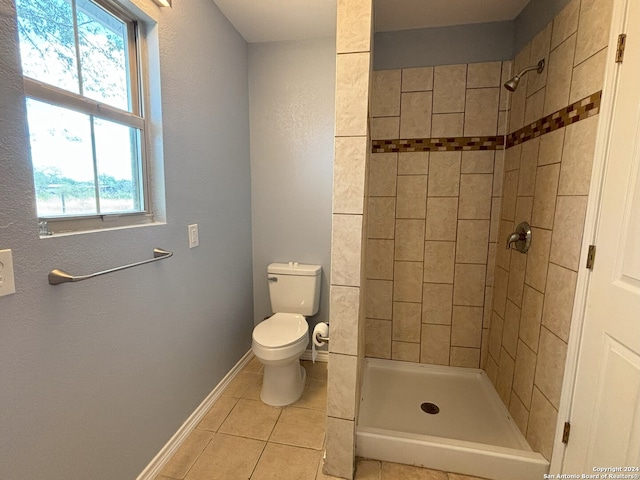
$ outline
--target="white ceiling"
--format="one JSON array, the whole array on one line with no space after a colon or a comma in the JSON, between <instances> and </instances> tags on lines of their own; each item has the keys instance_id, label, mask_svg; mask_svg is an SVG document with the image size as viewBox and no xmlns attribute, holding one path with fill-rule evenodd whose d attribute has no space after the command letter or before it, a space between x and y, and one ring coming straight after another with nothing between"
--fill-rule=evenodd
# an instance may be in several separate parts
<instances>
[{"instance_id":1,"label":"white ceiling","mask_svg":"<svg viewBox=\"0 0 640 480\"><path fill-rule=\"evenodd\" d=\"M213 0L248 43L307 39L333 36L335 32L336 0ZM510 20L513 20L531 0L375 0L375 31L391 31Z\"/></svg>"}]
</instances>

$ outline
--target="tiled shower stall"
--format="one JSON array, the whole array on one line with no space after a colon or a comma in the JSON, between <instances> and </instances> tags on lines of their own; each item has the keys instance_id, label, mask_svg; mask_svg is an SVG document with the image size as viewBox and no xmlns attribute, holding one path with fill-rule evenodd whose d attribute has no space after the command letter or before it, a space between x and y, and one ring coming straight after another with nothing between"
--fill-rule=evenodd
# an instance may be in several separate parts
<instances>
[{"instance_id":1,"label":"tiled shower stall","mask_svg":"<svg viewBox=\"0 0 640 480\"><path fill-rule=\"evenodd\" d=\"M353 437L358 408L360 372L363 355L394 360L484 368L531 447L550 460L553 448L576 281L581 259L583 229L608 47L612 0L573 0L510 61L433 66L369 72L371 45L371 0L338 1L336 120L331 298L331 337L328 388L326 472L351 479L353 464ZM533 227L532 247L526 255L505 248L506 237L525 219ZM507 78L545 57L545 72L527 74L512 95L500 86Z\"/></svg>"}]
</instances>

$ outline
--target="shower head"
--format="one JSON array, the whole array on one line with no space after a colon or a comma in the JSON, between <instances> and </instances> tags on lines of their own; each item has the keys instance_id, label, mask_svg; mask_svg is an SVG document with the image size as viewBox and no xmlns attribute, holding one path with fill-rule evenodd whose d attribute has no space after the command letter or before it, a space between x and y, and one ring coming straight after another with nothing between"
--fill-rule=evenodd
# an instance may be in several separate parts
<instances>
[{"instance_id":1,"label":"shower head","mask_svg":"<svg viewBox=\"0 0 640 480\"><path fill-rule=\"evenodd\" d=\"M539 75L544 70L545 64L545 59L541 59L537 65L526 68L509 80L504 83L504 87L511 92L513 92L517 89L519 82L524 74L530 71L536 70Z\"/></svg>"}]
</instances>

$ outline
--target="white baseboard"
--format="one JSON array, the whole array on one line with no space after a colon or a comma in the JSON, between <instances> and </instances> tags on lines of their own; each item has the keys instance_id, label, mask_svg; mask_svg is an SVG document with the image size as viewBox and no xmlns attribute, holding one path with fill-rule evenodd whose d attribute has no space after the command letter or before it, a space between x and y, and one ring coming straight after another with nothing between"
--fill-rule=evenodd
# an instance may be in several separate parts
<instances>
[{"instance_id":1,"label":"white baseboard","mask_svg":"<svg viewBox=\"0 0 640 480\"><path fill-rule=\"evenodd\" d=\"M164 466L178 449L219 397L227 386L234 378L254 356L252 350L249 350L214 388L211 392L188 418L183 424L140 474L136 480L154 480Z\"/></svg>"},{"instance_id":2,"label":"white baseboard","mask_svg":"<svg viewBox=\"0 0 640 480\"><path fill-rule=\"evenodd\" d=\"M328 362L328 351L326 350L321 350L317 351L317 356L316 361L323 362ZM312 350L305 350L301 357L301 360L305 360L312 361Z\"/></svg>"}]
</instances>

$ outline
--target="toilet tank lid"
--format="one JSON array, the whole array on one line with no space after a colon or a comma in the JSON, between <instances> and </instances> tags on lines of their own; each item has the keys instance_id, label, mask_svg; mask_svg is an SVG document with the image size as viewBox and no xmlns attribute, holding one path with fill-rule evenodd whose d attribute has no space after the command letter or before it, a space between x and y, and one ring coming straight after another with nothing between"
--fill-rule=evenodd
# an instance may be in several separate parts
<instances>
[{"instance_id":1,"label":"toilet tank lid","mask_svg":"<svg viewBox=\"0 0 640 480\"><path fill-rule=\"evenodd\" d=\"M296 262L290 262L288 263L272 263L268 265L268 273L273 274L295 275L308 276L315 276L320 274L322 268L320 265L304 264Z\"/></svg>"}]
</instances>

